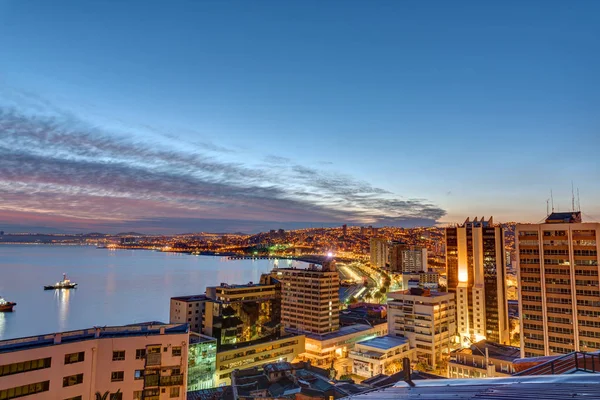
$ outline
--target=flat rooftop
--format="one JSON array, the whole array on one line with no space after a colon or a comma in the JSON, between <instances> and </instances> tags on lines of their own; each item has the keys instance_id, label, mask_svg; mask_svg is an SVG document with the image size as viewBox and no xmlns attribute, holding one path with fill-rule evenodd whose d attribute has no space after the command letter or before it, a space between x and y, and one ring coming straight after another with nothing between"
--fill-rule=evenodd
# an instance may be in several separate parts
<instances>
[{"instance_id":1,"label":"flat rooftop","mask_svg":"<svg viewBox=\"0 0 600 400\"><path fill-rule=\"evenodd\" d=\"M195 344L214 341L216 345L216 343L217 339L206 335L199 334L194 332L190 332L189 340L189 344Z\"/></svg>"},{"instance_id":2,"label":"flat rooftop","mask_svg":"<svg viewBox=\"0 0 600 400\"><path fill-rule=\"evenodd\" d=\"M389 350L394 348L405 344L409 341L407 338L390 336L382 336L371 339L363 341L356 343L358 344L383 350Z\"/></svg>"},{"instance_id":3,"label":"flat rooftop","mask_svg":"<svg viewBox=\"0 0 600 400\"><path fill-rule=\"evenodd\" d=\"M183 301L184 302L203 301L208 300L207 296L205 294L201 294L199 295L192 295L184 296L172 297L171 300Z\"/></svg>"},{"instance_id":4,"label":"flat rooftop","mask_svg":"<svg viewBox=\"0 0 600 400\"><path fill-rule=\"evenodd\" d=\"M316 340L323 341L343 337L349 335L359 334L372 328L370 325L362 324L353 325L341 327L338 331L328 333L322 335L307 333L298 332L299 334L303 334L308 338Z\"/></svg>"},{"instance_id":5,"label":"flat rooftop","mask_svg":"<svg viewBox=\"0 0 600 400\"><path fill-rule=\"evenodd\" d=\"M455 350L450 354L457 354L472 355L485 356L485 350L487 347L489 357L492 358L511 362L516 359L520 359L520 348L506 345L503 345L485 340L483 340L473 344L468 348L463 348Z\"/></svg>"},{"instance_id":6,"label":"flat rooftop","mask_svg":"<svg viewBox=\"0 0 600 400\"><path fill-rule=\"evenodd\" d=\"M55 345L55 338L60 334L60 341L57 345L95 339L140 336L160 335L163 328L165 334L188 334L188 324L163 324L151 325L142 323L135 325L103 327L95 327L87 329L48 334L0 341L0 354L11 352Z\"/></svg>"}]
</instances>

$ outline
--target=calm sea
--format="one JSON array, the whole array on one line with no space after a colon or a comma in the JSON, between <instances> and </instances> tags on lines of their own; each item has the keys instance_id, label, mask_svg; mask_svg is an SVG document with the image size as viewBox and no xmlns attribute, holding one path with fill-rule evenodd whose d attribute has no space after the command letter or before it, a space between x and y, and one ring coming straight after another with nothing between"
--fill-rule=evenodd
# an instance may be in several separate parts
<instances>
[{"instance_id":1,"label":"calm sea","mask_svg":"<svg viewBox=\"0 0 600 400\"><path fill-rule=\"evenodd\" d=\"M14 313L0 313L0 339L4 339L107 325L118 325L149 321L169 322L169 298L173 296L205 293L205 287L217 285L222 282L237 283L257 282L261 274L272 269L274 260L230 260L221 257L199 256L140 250L109 250L86 246L28 245L0 245L0 296L17 303ZM62 278L62 273L67 273L69 278L78 284L78 289L65 291L44 291L42 286L55 283ZM281 259L280 265L290 263ZM297 267L302 263L292 262Z\"/></svg>"}]
</instances>

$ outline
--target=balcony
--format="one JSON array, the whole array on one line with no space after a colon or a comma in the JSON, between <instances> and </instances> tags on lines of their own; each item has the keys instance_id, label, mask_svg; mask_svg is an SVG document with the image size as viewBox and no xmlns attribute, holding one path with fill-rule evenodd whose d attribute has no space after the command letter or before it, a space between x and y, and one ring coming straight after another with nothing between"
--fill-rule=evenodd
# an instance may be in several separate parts
<instances>
[{"instance_id":1,"label":"balcony","mask_svg":"<svg viewBox=\"0 0 600 400\"><path fill-rule=\"evenodd\" d=\"M161 364L161 353L148 353L146 356L146 366L160 366Z\"/></svg>"},{"instance_id":2,"label":"balcony","mask_svg":"<svg viewBox=\"0 0 600 400\"><path fill-rule=\"evenodd\" d=\"M153 374L151 375L145 375L144 378L144 386L145 388L152 387L157 387L159 386L159 382L160 376L157 374Z\"/></svg>"},{"instance_id":3,"label":"balcony","mask_svg":"<svg viewBox=\"0 0 600 400\"><path fill-rule=\"evenodd\" d=\"M162 376L160 378L160 386L178 386L183 385L183 376L181 373L180 375Z\"/></svg>"}]
</instances>

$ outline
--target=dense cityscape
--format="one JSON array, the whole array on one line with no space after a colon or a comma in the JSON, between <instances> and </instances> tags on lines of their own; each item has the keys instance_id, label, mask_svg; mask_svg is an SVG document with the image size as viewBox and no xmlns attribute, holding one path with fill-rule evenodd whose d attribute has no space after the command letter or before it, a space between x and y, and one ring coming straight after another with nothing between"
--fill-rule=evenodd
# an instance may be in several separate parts
<instances>
[{"instance_id":1,"label":"dense cityscape","mask_svg":"<svg viewBox=\"0 0 600 400\"><path fill-rule=\"evenodd\" d=\"M2 243L18 242L41 246L41 241L55 245L92 245L99 251L121 251L125 249L207 255L234 258L275 258L275 269L262 275L259 282L224 282L201 293L185 293L170 299L169 321L57 333L43 336L0 341L0 356L4 379L37 369L63 368L48 361L64 353L75 374L64 379L64 387L77 386L91 361L86 353L97 347L95 356L105 364L95 378L95 388L105 387L118 398L123 394L138 399L160 399L163 392L172 398L185 394L188 399L342 398L374 393L402 380L483 378L538 375L551 368L555 374L577 371L596 372L600 370L600 341L597 236L600 232L600 224L583 222L579 211L552 213L540 224L495 224L492 218L467 218L464 223L442 228L383 228L348 226L287 231L277 230L252 235L203 233L168 236L150 236L133 233L38 237L34 234L3 234ZM307 262L307 268L288 267L289 258ZM47 391L49 386L29 384L28 390ZM81 389L64 390L65 395Z\"/></svg>"},{"instance_id":2,"label":"dense cityscape","mask_svg":"<svg viewBox=\"0 0 600 400\"><path fill-rule=\"evenodd\" d=\"M0 400L600 400L600 95L600 0L488 1L354 1L0 0Z\"/></svg>"}]
</instances>

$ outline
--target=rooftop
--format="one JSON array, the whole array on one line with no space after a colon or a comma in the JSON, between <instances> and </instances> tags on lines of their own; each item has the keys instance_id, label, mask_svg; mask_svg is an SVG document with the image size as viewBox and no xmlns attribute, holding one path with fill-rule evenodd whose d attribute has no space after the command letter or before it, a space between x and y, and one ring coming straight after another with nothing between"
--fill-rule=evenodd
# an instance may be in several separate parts
<instances>
[{"instance_id":1,"label":"rooftop","mask_svg":"<svg viewBox=\"0 0 600 400\"><path fill-rule=\"evenodd\" d=\"M198 295L192 295L184 296L172 297L171 300L183 301L184 302L203 301L208 300L207 296L204 294L200 294Z\"/></svg>"},{"instance_id":2,"label":"rooftop","mask_svg":"<svg viewBox=\"0 0 600 400\"><path fill-rule=\"evenodd\" d=\"M361 345L380 349L385 350L389 350L403 345L409 342L407 338L390 336L382 336L371 339L359 342L357 344Z\"/></svg>"},{"instance_id":3,"label":"rooftop","mask_svg":"<svg viewBox=\"0 0 600 400\"><path fill-rule=\"evenodd\" d=\"M482 340L473 344L468 348L464 348L453 351L452 354L459 354L472 355L485 356L485 349L488 348L488 354L490 358L498 359L511 362L516 359L520 359L520 348L506 345L503 345L486 340Z\"/></svg>"},{"instance_id":4,"label":"rooftop","mask_svg":"<svg viewBox=\"0 0 600 400\"><path fill-rule=\"evenodd\" d=\"M391 292L388 295L394 299L394 295L399 296L401 295L416 296L431 298L441 297L450 295L454 295L449 292L444 292L432 291L428 289L415 288L411 288L411 289L399 291Z\"/></svg>"},{"instance_id":5,"label":"rooftop","mask_svg":"<svg viewBox=\"0 0 600 400\"><path fill-rule=\"evenodd\" d=\"M548 400L563 400L582 397L588 400L600 400L600 381L596 375L590 374L578 374L574 375L545 375L526 377L491 378L473 379L460 379L420 380L414 381L414 388L402 380L391 387L366 393L346 397L346 399L367 400L399 400L408 399L431 400L447 399L458 400L492 400L496 399L511 400L541 399Z\"/></svg>"},{"instance_id":6,"label":"rooftop","mask_svg":"<svg viewBox=\"0 0 600 400\"><path fill-rule=\"evenodd\" d=\"M553 212L546 218L545 223L582 223L581 211L574 211L572 212Z\"/></svg>"},{"instance_id":7,"label":"rooftop","mask_svg":"<svg viewBox=\"0 0 600 400\"><path fill-rule=\"evenodd\" d=\"M353 325L340 327L340 329L336 331L321 335L317 334L308 333L304 333L305 337L315 340L324 341L332 339L340 338L344 336L358 334L362 332L366 331L372 328L370 325L362 324Z\"/></svg>"},{"instance_id":8,"label":"rooftop","mask_svg":"<svg viewBox=\"0 0 600 400\"><path fill-rule=\"evenodd\" d=\"M97 339L156 335L167 334L188 334L188 324L165 324L151 325L142 323L135 325L105 327L95 327L87 329L48 334L0 341L0 354L9 352L62 344Z\"/></svg>"},{"instance_id":9,"label":"rooftop","mask_svg":"<svg viewBox=\"0 0 600 400\"><path fill-rule=\"evenodd\" d=\"M208 342L215 341L216 344L216 339L212 337L200 334L194 332L190 332L189 340L189 344L194 344Z\"/></svg>"}]
</instances>

